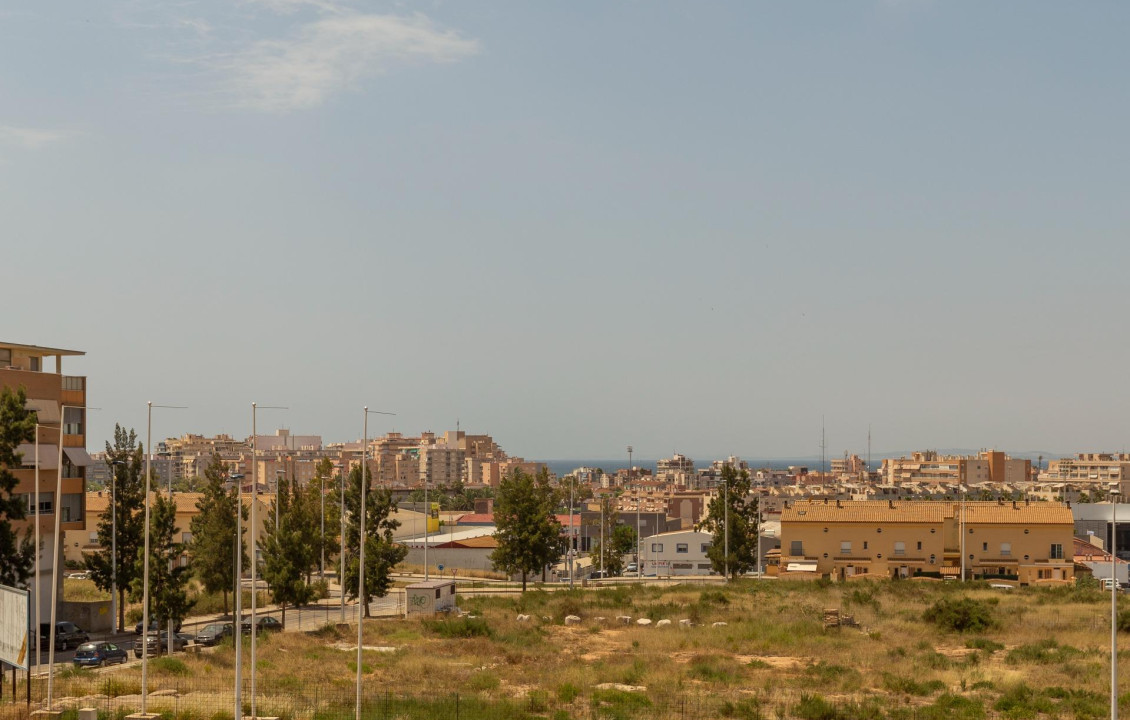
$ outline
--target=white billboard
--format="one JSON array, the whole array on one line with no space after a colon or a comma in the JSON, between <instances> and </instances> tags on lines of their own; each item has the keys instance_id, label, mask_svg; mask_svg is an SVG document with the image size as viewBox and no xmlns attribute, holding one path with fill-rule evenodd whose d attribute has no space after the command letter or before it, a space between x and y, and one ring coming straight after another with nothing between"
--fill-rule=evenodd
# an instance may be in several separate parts
<instances>
[{"instance_id":1,"label":"white billboard","mask_svg":"<svg viewBox=\"0 0 1130 720\"><path fill-rule=\"evenodd\" d=\"M29 616L30 604L28 591L0 585L0 662L26 670L29 665L29 634L30 620Z\"/></svg>"}]
</instances>

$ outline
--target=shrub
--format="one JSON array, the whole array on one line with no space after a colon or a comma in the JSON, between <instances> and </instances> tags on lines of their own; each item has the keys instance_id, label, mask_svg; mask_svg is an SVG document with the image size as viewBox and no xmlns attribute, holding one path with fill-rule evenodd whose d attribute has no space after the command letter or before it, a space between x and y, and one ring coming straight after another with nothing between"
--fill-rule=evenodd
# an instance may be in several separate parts
<instances>
[{"instance_id":1,"label":"shrub","mask_svg":"<svg viewBox=\"0 0 1130 720\"><path fill-rule=\"evenodd\" d=\"M191 674L188 667L181 659L165 656L152 660L150 664L156 672L173 675L186 675Z\"/></svg>"},{"instance_id":2,"label":"shrub","mask_svg":"<svg viewBox=\"0 0 1130 720\"><path fill-rule=\"evenodd\" d=\"M937 601L923 613L923 619L934 624L942 630L957 632L983 632L997 626L991 604L968 597L960 598L943 598Z\"/></svg>"},{"instance_id":3,"label":"shrub","mask_svg":"<svg viewBox=\"0 0 1130 720\"><path fill-rule=\"evenodd\" d=\"M1012 664L1023 662L1042 664L1048 664L1064 662L1082 654L1079 649L1069 646L1060 646L1056 640L1049 638L1037 642L1019 646L1010 651L1006 657L1007 661Z\"/></svg>"},{"instance_id":4,"label":"shrub","mask_svg":"<svg viewBox=\"0 0 1130 720\"><path fill-rule=\"evenodd\" d=\"M908 677L899 676L888 673L883 673L883 686L887 691L919 696L927 696L945 688L945 684L939 680L920 682Z\"/></svg>"},{"instance_id":5,"label":"shrub","mask_svg":"<svg viewBox=\"0 0 1130 720\"><path fill-rule=\"evenodd\" d=\"M970 639L965 642L965 647L972 649L985 651L988 655L996 651L1004 649L1004 645L1000 643L984 637L976 637Z\"/></svg>"},{"instance_id":6,"label":"shrub","mask_svg":"<svg viewBox=\"0 0 1130 720\"><path fill-rule=\"evenodd\" d=\"M480 618L472 618L465 617L452 620L426 620L422 623L425 628L444 638L457 638L488 637L492 636L492 631L486 621Z\"/></svg>"},{"instance_id":7,"label":"shrub","mask_svg":"<svg viewBox=\"0 0 1130 720\"><path fill-rule=\"evenodd\" d=\"M563 704L571 704L575 698L580 695L580 689L571 683L564 683L557 688L557 699Z\"/></svg>"}]
</instances>

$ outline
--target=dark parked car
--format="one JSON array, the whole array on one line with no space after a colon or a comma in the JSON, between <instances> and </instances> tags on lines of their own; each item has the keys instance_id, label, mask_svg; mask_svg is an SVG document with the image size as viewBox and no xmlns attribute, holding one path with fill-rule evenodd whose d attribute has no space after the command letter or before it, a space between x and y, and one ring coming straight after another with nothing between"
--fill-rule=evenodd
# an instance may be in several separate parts
<instances>
[{"instance_id":1,"label":"dark parked car","mask_svg":"<svg viewBox=\"0 0 1130 720\"><path fill-rule=\"evenodd\" d=\"M126 662L128 658L126 650L111 642L94 642L83 644L79 646L73 659L74 667L102 667L115 663L121 664Z\"/></svg>"},{"instance_id":2,"label":"dark parked car","mask_svg":"<svg viewBox=\"0 0 1130 720\"><path fill-rule=\"evenodd\" d=\"M272 616L257 616L256 621L256 634L268 631L283 630L283 624L276 618ZM245 634L249 634L251 630L251 621L249 617L244 617L241 622L241 632Z\"/></svg>"},{"instance_id":3,"label":"dark parked car","mask_svg":"<svg viewBox=\"0 0 1130 720\"><path fill-rule=\"evenodd\" d=\"M234 633L232 623L214 623L206 626L196 635L195 639L196 643L207 646L213 646L217 644L226 637L231 637Z\"/></svg>"},{"instance_id":4,"label":"dark parked car","mask_svg":"<svg viewBox=\"0 0 1130 720\"><path fill-rule=\"evenodd\" d=\"M163 631L159 633L150 633L144 638L147 646L147 653L151 658L161 654L167 654L169 645L167 632ZM195 640L191 635L180 633L174 633L172 648L173 652L183 651L185 646ZM139 659L142 655L141 640L134 643L134 655Z\"/></svg>"},{"instance_id":5,"label":"dark parked car","mask_svg":"<svg viewBox=\"0 0 1130 720\"><path fill-rule=\"evenodd\" d=\"M161 621L156 619L150 619L149 632L155 632L159 630L162 632L167 632L167 627L165 621ZM136 635L141 635L143 622L139 621L135 626L134 633ZM179 621L174 624L174 633L180 633L182 626Z\"/></svg>"},{"instance_id":6,"label":"dark parked car","mask_svg":"<svg viewBox=\"0 0 1130 720\"><path fill-rule=\"evenodd\" d=\"M55 624L55 651L61 651L73 646L77 647L90 641L89 635L75 624L65 621L60 621ZM50 643L50 623L40 623L40 646L44 648L48 647Z\"/></svg>"}]
</instances>

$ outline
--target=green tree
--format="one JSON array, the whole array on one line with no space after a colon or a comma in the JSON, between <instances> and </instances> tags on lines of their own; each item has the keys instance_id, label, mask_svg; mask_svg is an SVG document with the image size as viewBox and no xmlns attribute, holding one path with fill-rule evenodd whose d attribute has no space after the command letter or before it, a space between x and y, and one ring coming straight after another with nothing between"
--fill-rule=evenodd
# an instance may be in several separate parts
<instances>
[{"instance_id":1,"label":"green tree","mask_svg":"<svg viewBox=\"0 0 1130 720\"><path fill-rule=\"evenodd\" d=\"M393 567L402 561L407 554L407 548L393 542L393 533L401 524L390 516L397 506L388 488L371 488L371 474L366 467L364 475L368 487L366 491L365 542L365 585L363 593L359 593L360 553L361 471L358 466L351 469L345 497L345 504L347 516L346 539L346 571L344 581L348 596L356 599L363 594L364 617L370 617L369 604L373 597L384 597L391 587L390 573Z\"/></svg>"},{"instance_id":2,"label":"green tree","mask_svg":"<svg viewBox=\"0 0 1130 720\"><path fill-rule=\"evenodd\" d=\"M747 501L751 485L749 471L743 470L739 473L737 469L727 464L722 469L722 484L717 494L709 503L707 515L699 525L698 530L712 533L712 543L707 553L715 572L724 573L728 566L731 577L735 577L755 568L757 563L756 552L758 533L758 498ZM726 532L727 520L729 527L728 537L729 557L726 556Z\"/></svg>"},{"instance_id":3,"label":"green tree","mask_svg":"<svg viewBox=\"0 0 1130 720\"><path fill-rule=\"evenodd\" d=\"M24 587L31 573L35 550L32 532L26 530L22 540L12 527L13 521L25 520L27 505L25 499L14 494L18 479L12 471L23 466L22 455L17 451L20 444L34 441L36 429L36 414L26 409L26 393L22 387L14 391L5 387L0 390L0 584L16 587Z\"/></svg>"},{"instance_id":4,"label":"green tree","mask_svg":"<svg viewBox=\"0 0 1130 720\"><path fill-rule=\"evenodd\" d=\"M106 442L106 462L113 476L111 501L99 517L97 528L99 551L86 556L85 564L95 584L104 591L111 591L114 582L115 546L116 550L117 585L119 593L117 627L123 629L127 591L140 572L136 562L143 545L144 535L144 511L143 449L132 429L128 431L116 423L113 444ZM117 531L116 544L114 540L115 515Z\"/></svg>"},{"instance_id":5,"label":"green tree","mask_svg":"<svg viewBox=\"0 0 1130 720\"><path fill-rule=\"evenodd\" d=\"M239 484L232 482L230 490L224 488L229 479L227 469L219 456L215 454L205 470L202 496L196 503L198 512L191 522L192 539L190 547L194 574L208 593L223 592L224 614L229 612L229 595L235 588L235 549L237 530L237 507L242 521L248 518L248 509L240 503ZM241 567L249 567L246 539L241 542Z\"/></svg>"},{"instance_id":6,"label":"green tree","mask_svg":"<svg viewBox=\"0 0 1130 720\"><path fill-rule=\"evenodd\" d=\"M318 516L311 511L310 495L302 491L295 480L282 478L269 514L278 519L276 523L268 521L264 526L263 537L259 544L263 560L261 576L271 589L273 602L281 607L284 626L287 605L304 605L314 598L316 592L309 583L310 572L317 558Z\"/></svg>"},{"instance_id":7,"label":"green tree","mask_svg":"<svg viewBox=\"0 0 1130 720\"><path fill-rule=\"evenodd\" d=\"M176 541L176 502L165 494L155 493L150 513L149 592L151 619L156 618L162 623L172 621L175 625L184 619L190 607L187 590L189 567L181 565L180 561L185 551L185 544ZM131 586L131 599L138 602L144 598L143 576L144 546L139 550L136 560L136 576Z\"/></svg>"},{"instance_id":8,"label":"green tree","mask_svg":"<svg viewBox=\"0 0 1130 720\"><path fill-rule=\"evenodd\" d=\"M557 498L544 468L536 477L516 468L500 482L495 501L495 516L497 547L489 556L495 567L509 574L521 573L522 589L526 591L528 575L539 572L557 559L561 550L561 526L554 514Z\"/></svg>"}]
</instances>

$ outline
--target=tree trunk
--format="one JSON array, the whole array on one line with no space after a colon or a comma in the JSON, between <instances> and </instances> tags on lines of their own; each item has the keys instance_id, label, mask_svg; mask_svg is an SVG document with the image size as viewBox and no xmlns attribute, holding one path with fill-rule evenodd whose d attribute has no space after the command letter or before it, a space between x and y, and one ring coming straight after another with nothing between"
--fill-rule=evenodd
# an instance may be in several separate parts
<instances>
[{"instance_id":1,"label":"tree trunk","mask_svg":"<svg viewBox=\"0 0 1130 720\"><path fill-rule=\"evenodd\" d=\"M364 617L367 619L371 618L370 609L368 599L364 603Z\"/></svg>"},{"instance_id":2,"label":"tree trunk","mask_svg":"<svg viewBox=\"0 0 1130 720\"><path fill-rule=\"evenodd\" d=\"M280 605L282 613L282 623L285 628L286 608L286 604L284 603Z\"/></svg>"},{"instance_id":3,"label":"tree trunk","mask_svg":"<svg viewBox=\"0 0 1130 720\"><path fill-rule=\"evenodd\" d=\"M522 576L522 592L524 593L527 588L527 575L526 571L523 571Z\"/></svg>"},{"instance_id":4,"label":"tree trunk","mask_svg":"<svg viewBox=\"0 0 1130 720\"><path fill-rule=\"evenodd\" d=\"M125 597L125 590L119 587L117 628L117 632L124 632Z\"/></svg>"}]
</instances>

